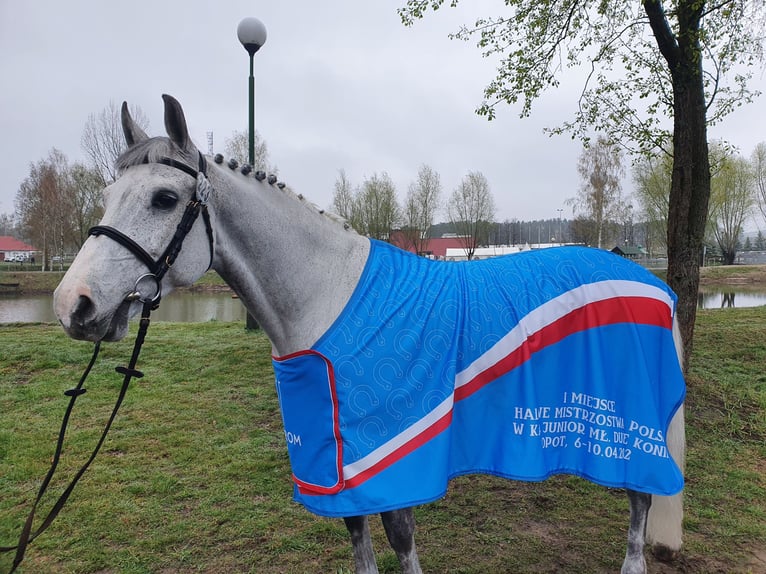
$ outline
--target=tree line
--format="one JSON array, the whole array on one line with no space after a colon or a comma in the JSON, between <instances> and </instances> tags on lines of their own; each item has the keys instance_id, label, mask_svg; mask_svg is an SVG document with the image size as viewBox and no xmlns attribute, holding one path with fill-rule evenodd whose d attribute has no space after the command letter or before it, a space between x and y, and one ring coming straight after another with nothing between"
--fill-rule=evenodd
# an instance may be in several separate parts
<instances>
[{"instance_id":1,"label":"tree line","mask_svg":"<svg viewBox=\"0 0 766 574\"><path fill-rule=\"evenodd\" d=\"M425 164L420 167L415 180L410 183L403 204L398 203L396 187L386 172L366 177L360 185L354 185L346 175L345 170L341 169L336 180L332 203L332 208L337 214L346 219L357 232L372 238L388 241L392 239L393 232L398 231L406 246L417 253L424 252L438 213L444 208L450 224L462 244L468 259L472 258L476 248L487 244L494 226L495 202L488 180L481 172L473 171L467 173L444 202L442 198L443 190L440 175L432 168Z\"/></svg>"},{"instance_id":2,"label":"tree line","mask_svg":"<svg viewBox=\"0 0 766 574\"><path fill-rule=\"evenodd\" d=\"M575 216L570 231L573 241L601 247L617 244L642 245L650 254L668 256L668 240L671 181L674 161L671 153L659 151L635 157L632 167L633 197L623 195L620 183L625 173L621 145L600 137L585 147L577 165L582 184L577 196L568 200ZM719 253L724 264L735 263L738 250L744 248L743 237L745 226L751 218L757 219L759 214L766 220L766 142L760 142L748 157L744 156L735 148L725 142L710 142L711 192L702 245Z\"/></svg>"},{"instance_id":3,"label":"tree line","mask_svg":"<svg viewBox=\"0 0 766 574\"><path fill-rule=\"evenodd\" d=\"M457 236L470 260L477 247L492 245L575 243L605 248L622 245L643 247L651 257L666 256L670 186L673 158L665 152L639 156L632 165L633 197L624 195L621 186L625 173L623 147L601 136L585 145L576 165L581 184L576 195L565 201L572 215L559 208L559 217L536 221L521 221L517 218L495 221L495 200L487 178L479 171L469 171L445 200L440 174L428 165L421 165L402 202L398 198L396 187L387 172L374 173L355 185L341 168L335 182L331 209L344 218L361 234L386 241L394 237L416 253L426 252L428 239L450 233ZM70 163L62 152L53 148L46 158L31 164L29 174L17 192L14 215L0 214L0 233L17 236L42 249L44 269L63 261L65 254L75 253L87 238L87 230L101 218L103 211L102 189L115 180L114 163L125 147L117 106L110 102L100 113L89 116L80 142L89 163ZM747 159L730 145L715 141L711 145L711 196L705 240L709 252L718 253L724 265L734 263L738 250L764 248L762 238L743 242L744 224L759 211L766 219L766 142L760 143ZM243 162L248 156L246 131L234 132L224 145L227 155ZM271 162L266 141L256 133L255 156L256 169L277 173L277 167ZM132 113L145 132L149 122L139 108Z\"/></svg>"},{"instance_id":4,"label":"tree line","mask_svg":"<svg viewBox=\"0 0 766 574\"><path fill-rule=\"evenodd\" d=\"M564 202L572 211L565 217L560 209L558 218L529 222L516 219L494 221L495 199L485 176L479 172L468 172L444 203L440 175L430 166L422 164L402 203L398 201L396 187L386 172L374 173L355 186L341 168L335 183L332 209L347 220L361 234L387 241L395 237L417 253L426 252L428 239L450 233L461 239L468 258L472 259L475 248L492 244L500 245L574 243L609 249L617 245L644 248L649 257L667 257L668 219L673 159L670 155L659 153L637 156L631 168L634 194L624 194L622 184L626 171L623 147L601 136L585 145L576 165L581 184L576 195ZM748 159L728 143L711 142L711 197L704 240L708 251L719 253L724 264L734 264L739 249L757 249L761 241L745 243L743 235L748 220L760 213L766 220L766 142L759 143Z\"/></svg>"}]
</instances>

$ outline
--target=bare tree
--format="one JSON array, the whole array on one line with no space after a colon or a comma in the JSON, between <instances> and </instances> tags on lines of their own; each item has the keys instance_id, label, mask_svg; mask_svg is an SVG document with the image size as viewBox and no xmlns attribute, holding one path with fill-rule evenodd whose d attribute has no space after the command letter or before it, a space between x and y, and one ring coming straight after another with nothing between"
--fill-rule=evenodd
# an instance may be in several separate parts
<instances>
[{"instance_id":1,"label":"bare tree","mask_svg":"<svg viewBox=\"0 0 766 574\"><path fill-rule=\"evenodd\" d=\"M751 163L753 171L754 181L758 205L762 214L766 219L766 142L760 142L753 151L751 157Z\"/></svg>"},{"instance_id":2,"label":"bare tree","mask_svg":"<svg viewBox=\"0 0 766 574\"><path fill-rule=\"evenodd\" d=\"M345 170L340 169L335 184L332 205L333 210L336 214L352 223L352 219L354 210L355 194L350 181L346 175Z\"/></svg>"},{"instance_id":3,"label":"bare tree","mask_svg":"<svg viewBox=\"0 0 766 574\"><path fill-rule=\"evenodd\" d=\"M227 156L235 159L241 164L249 163L249 135L247 131L235 131L230 138L226 140L224 149ZM270 157L267 143L257 130L254 135L254 162L253 169L260 170L272 174L278 174L278 168L270 162Z\"/></svg>"},{"instance_id":4,"label":"bare tree","mask_svg":"<svg viewBox=\"0 0 766 574\"><path fill-rule=\"evenodd\" d=\"M107 185L116 180L116 174L114 166L116 158L127 148L121 124L120 108L111 99L109 103L99 114L90 114L87 121L81 137L81 147L88 157L93 167L102 179L103 185ZM148 119L142 110L138 107L131 107L130 111L135 123L145 131L148 131L149 123Z\"/></svg>"},{"instance_id":5,"label":"bare tree","mask_svg":"<svg viewBox=\"0 0 766 574\"><path fill-rule=\"evenodd\" d=\"M439 174L430 167L424 164L419 168L417 180L410 184L403 211L403 235L405 239L414 249L415 253L421 253L427 250L431 226L433 225L435 216L440 207L441 184Z\"/></svg>"},{"instance_id":6,"label":"bare tree","mask_svg":"<svg viewBox=\"0 0 766 574\"><path fill-rule=\"evenodd\" d=\"M372 238L389 241L392 232L399 223L401 218L401 210L397 200L395 187L388 173L384 172L379 175L375 174L365 179L357 195L357 199L354 204L355 208L352 217L352 224L356 222L358 232Z\"/></svg>"},{"instance_id":7,"label":"bare tree","mask_svg":"<svg viewBox=\"0 0 766 574\"><path fill-rule=\"evenodd\" d=\"M579 158L578 171L583 183L578 195L567 201L574 207L575 216L579 214L593 223L597 247L602 248L606 239L605 232L609 223L623 220L624 206L621 194L621 178L624 173L622 162L622 155L619 149L601 135L596 142L585 149Z\"/></svg>"},{"instance_id":8,"label":"bare tree","mask_svg":"<svg viewBox=\"0 0 766 574\"><path fill-rule=\"evenodd\" d=\"M724 264L730 265L734 264L747 217L751 214L756 200L753 171L749 162L740 156L727 156L721 160L719 168L711 181L711 195L709 221L715 241L721 251Z\"/></svg>"},{"instance_id":9,"label":"bare tree","mask_svg":"<svg viewBox=\"0 0 766 574\"><path fill-rule=\"evenodd\" d=\"M639 208L639 216L646 224L645 246L651 253L659 250L667 253L667 237L670 185L672 174L672 157L664 153L643 156L633 166L633 180L635 187L635 195Z\"/></svg>"},{"instance_id":10,"label":"bare tree","mask_svg":"<svg viewBox=\"0 0 766 574\"><path fill-rule=\"evenodd\" d=\"M11 213L2 213L0 216L0 235L5 236L15 236L17 233L17 227L14 215Z\"/></svg>"},{"instance_id":11,"label":"bare tree","mask_svg":"<svg viewBox=\"0 0 766 574\"><path fill-rule=\"evenodd\" d=\"M472 259L476 249L479 245L486 244L492 227L495 214L494 200L486 177L481 172L469 172L453 192L448 201L447 206L448 217L458 234L464 250L468 259Z\"/></svg>"},{"instance_id":12,"label":"bare tree","mask_svg":"<svg viewBox=\"0 0 766 574\"><path fill-rule=\"evenodd\" d=\"M103 183L101 174L93 168L89 168L82 164L76 162L69 171L69 186L68 200L72 207L71 211L70 234L74 248L79 249L88 237L88 230L100 220L103 214Z\"/></svg>"},{"instance_id":13,"label":"bare tree","mask_svg":"<svg viewBox=\"0 0 766 574\"><path fill-rule=\"evenodd\" d=\"M42 269L47 271L50 258L54 255L63 256L66 231L66 222L70 214L69 205L66 199L67 160L63 153L53 148L46 159L30 165L30 174L21 184L16 197L16 213L24 238L42 250Z\"/></svg>"},{"instance_id":14,"label":"bare tree","mask_svg":"<svg viewBox=\"0 0 766 574\"><path fill-rule=\"evenodd\" d=\"M94 168L88 168L82 164L70 166L65 154L53 148L46 159L30 165L30 173L21 185L16 196L16 214L23 237L43 251L42 266L46 268L51 257L57 256L62 263L65 253L78 250L87 237L87 230L97 222L103 213L102 198L103 179L101 174Z\"/></svg>"}]
</instances>

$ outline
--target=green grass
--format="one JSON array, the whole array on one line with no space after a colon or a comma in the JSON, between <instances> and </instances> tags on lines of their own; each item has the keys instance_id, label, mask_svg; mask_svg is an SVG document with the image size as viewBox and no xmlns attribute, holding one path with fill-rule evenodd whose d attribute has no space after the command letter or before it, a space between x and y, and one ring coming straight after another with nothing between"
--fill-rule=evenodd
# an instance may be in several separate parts
<instances>
[{"instance_id":1,"label":"green grass","mask_svg":"<svg viewBox=\"0 0 766 574\"><path fill-rule=\"evenodd\" d=\"M351 548L342 521L315 517L291 501L290 473L271 369L269 343L261 333L246 333L239 323L173 324L152 324L138 367L146 377L134 381L106 444L55 523L29 549L19 573L137 574L142 573L277 573L352 572ZM766 547L766 347L763 343L766 308L700 311L689 386L686 543L682 557L671 569L650 565L650 572L759 572L752 556ZM424 572L443 573L617 572L624 554L628 504L622 492L600 488L573 477L558 477L540 484L518 483L477 475L453 480L447 498L417 509L417 539ZM0 325L0 546L13 544L48 466L66 401L62 391L75 385L90 356L92 345L69 340L58 327L50 325ZM106 345L74 411L60 470L39 513L41 517L89 454L113 405L121 382L113 367L127 363L132 341ZM398 564L376 519L372 528L381 572L398 572ZM0 571L7 571L12 557L1 555Z\"/></svg>"},{"instance_id":2,"label":"green grass","mask_svg":"<svg viewBox=\"0 0 766 574\"><path fill-rule=\"evenodd\" d=\"M763 282L766 267L762 265L721 265L717 266L712 266L701 268L701 276L707 280L713 282L726 282L735 279L739 282L743 281L748 282Z\"/></svg>"}]
</instances>

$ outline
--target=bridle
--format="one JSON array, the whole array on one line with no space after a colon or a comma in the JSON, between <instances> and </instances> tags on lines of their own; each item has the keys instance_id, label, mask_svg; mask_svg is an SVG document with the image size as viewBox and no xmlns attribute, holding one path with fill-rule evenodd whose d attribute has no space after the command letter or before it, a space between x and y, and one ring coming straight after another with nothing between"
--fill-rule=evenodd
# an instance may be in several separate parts
<instances>
[{"instance_id":1,"label":"bridle","mask_svg":"<svg viewBox=\"0 0 766 574\"><path fill-rule=\"evenodd\" d=\"M210 252L210 262L208 268L212 265L214 254L214 238L207 204L212 187L207 178L207 163L203 155L198 151L198 166L196 170L184 163L168 157L162 157L153 162L163 164L180 170L194 178L196 182L195 195L188 202L183 215L169 244L156 261L140 244L114 227L99 225L90 228L88 234L94 236L103 235L112 239L133 253L149 269L149 273L142 275L137 279L134 291L126 296L126 300L132 301L137 300L144 302L148 299L152 300L156 309L161 298L161 279L174 263L182 247L183 242L201 212L208 236ZM148 298L140 293L139 283L148 278L155 280L156 290L153 296ZM143 163L150 163L148 159Z\"/></svg>"},{"instance_id":2,"label":"bridle","mask_svg":"<svg viewBox=\"0 0 766 574\"><path fill-rule=\"evenodd\" d=\"M149 325L151 311L158 307L161 299L161 280L176 260L184 241L201 212L206 226L210 249L210 268L214 255L214 238L207 205L212 188L207 178L207 162L199 151L198 170L171 158L163 157L151 163L160 163L180 170L195 178L196 186L194 197L189 200L171 241L160 257L156 260L136 241L113 227L99 225L89 229L89 235L103 235L112 239L130 251L149 268L149 272L140 276L136 281L134 290L124 298L128 302L138 301L142 303L142 312L131 358L127 366L116 366L116 371L124 376L122 386L115 405L98 442L89 458L79 470L38 527L33 531L33 524L37 507L45 493L59 462L68 423L76 399L87 391L83 385L95 362L100 350L100 342L96 342L94 351L89 363L75 388L67 390L64 394L70 399L62 421L51 466L42 483L20 534L17 545L6 547L0 546L0 552L17 551L9 574L14 572L22 561L28 545L50 526L68 499L77 483L93 461L103 444L127 392L131 378L143 378L143 373L135 368ZM151 296L140 293L140 284L147 278L154 279L156 291Z\"/></svg>"}]
</instances>

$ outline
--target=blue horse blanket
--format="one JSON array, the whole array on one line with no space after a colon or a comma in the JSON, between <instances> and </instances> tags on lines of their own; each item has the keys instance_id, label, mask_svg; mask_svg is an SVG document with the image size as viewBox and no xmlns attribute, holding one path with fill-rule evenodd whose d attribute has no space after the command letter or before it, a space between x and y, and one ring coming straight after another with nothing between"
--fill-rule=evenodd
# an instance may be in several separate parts
<instances>
[{"instance_id":1,"label":"blue horse blanket","mask_svg":"<svg viewBox=\"0 0 766 574\"><path fill-rule=\"evenodd\" d=\"M316 514L327 516L370 514L429 502L444 496L451 477L473 472L535 482L560 473L575 474L602 485L671 496L683 487L683 475L669 454L665 438L669 422L685 397L685 385L671 334L676 298L666 285L641 267L611 253L591 248L561 247L472 262L434 262L372 239L370 254L357 288L341 315L311 349L272 359L293 475L295 499Z\"/></svg>"}]
</instances>

